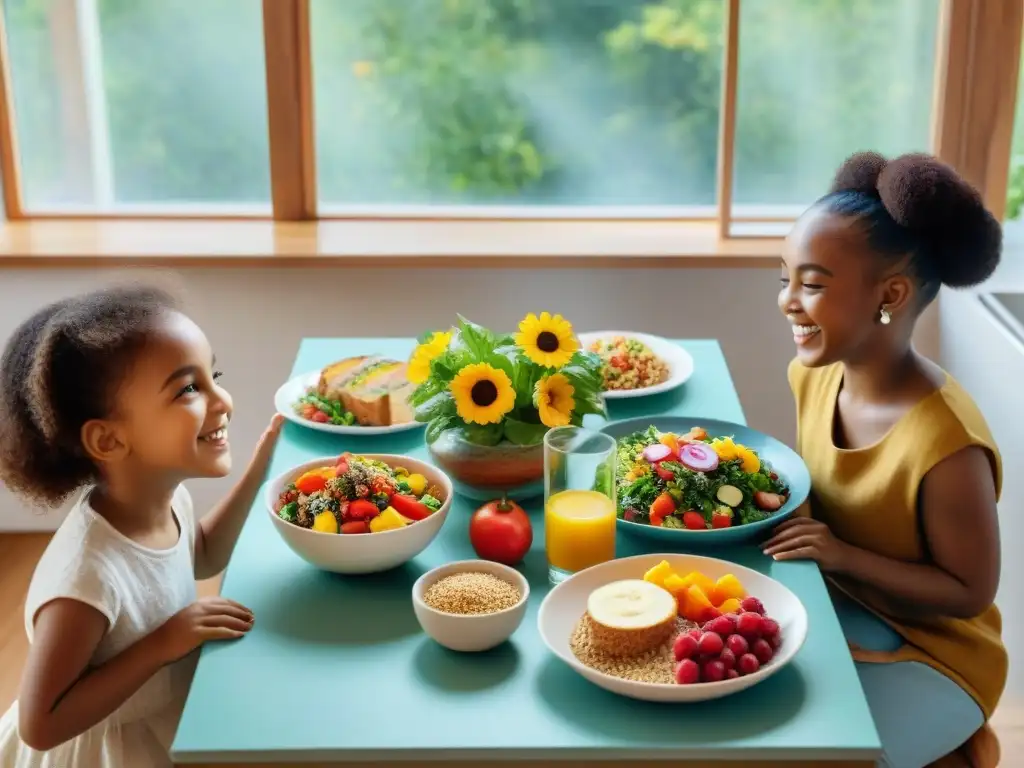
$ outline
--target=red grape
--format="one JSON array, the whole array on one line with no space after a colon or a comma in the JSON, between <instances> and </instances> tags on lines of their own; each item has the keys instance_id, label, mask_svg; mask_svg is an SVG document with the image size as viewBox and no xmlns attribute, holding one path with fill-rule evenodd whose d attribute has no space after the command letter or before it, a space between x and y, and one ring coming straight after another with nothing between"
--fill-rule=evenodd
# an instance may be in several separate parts
<instances>
[{"instance_id":1,"label":"red grape","mask_svg":"<svg viewBox=\"0 0 1024 768\"><path fill-rule=\"evenodd\" d=\"M678 661L692 657L697 651L698 645L698 641L688 634L680 634L676 639L674 643L673 650L675 658Z\"/></svg>"},{"instance_id":2,"label":"red grape","mask_svg":"<svg viewBox=\"0 0 1024 768\"><path fill-rule=\"evenodd\" d=\"M726 674L726 669L720 660L712 660L705 663L702 669L702 679L706 682L717 682L723 680Z\"/></svg>"},{"instance_id":3,"label":"red grape","mask_svg":"<svg viewBox=\"0 0 1024 768\"><path fill-rule=\"evenodd\" d=\"M735 669L726 669L726 679L729 680L737 678L740 676L738 671Z\"/></svg>"},{"instance_id":4,"label":"red grape","mask_svg":"<svg viewBox=\"0 0 1024 768\"><path fill-rule=\"evenodd\" d=\"M749 647L748 641L742 636L737 634L735 635L731 635L726 641L726 646L733 654L737 659L749 651Z\"/></svg>"},{"instance_id":5,"label":"red grape","mask_svg":"<svg viewBox=\"0 0 1024 768\"><path fill-rule=\"evenodd\" d=\"M713 632L705 632L701 637L698 643L698 648L700 653L710 656L717 656L722 650L724 646L724 642L721 636Z\"/></svg>"},{"instance_id":6,"label":"red grape","mask_svg":"<svg viewBox=\"0 0 1024 768\"><path fill-rule=\"evenodd\" d=\"M676 682L684 685L697 683L700 679L700 668L696 662L691 659L685 659L677 665L675 672Z\"/></svg>"},{"instance_id":7,"label":"red grape","mask_svg":"<svg viewBox=\"0 0 1024 768\"><path fill-rule=\"evenodd\" d=\"M706 623L703 628L705 632L713 632L723 637L727 637L735 632L735 624L728 617L724 615Z\"/></svg>"},{"instance_id":8,"label":"red grape","mask_svg":"<svg viewBox=\"0 0 1024 768\"><path fill-rule=\"evenodd\" d=\"M772 647L772 648L777 650L782 644L782 638L781 634L777 634L769 638L769 643Z\"/></svg>"},{"instance_id":9,"label":"red grape","mask_svg":"<svg viewBox=\"0 0 1024 768\"><path fill-rule=\"evenodd\" d=\"M703 633L701 629L697 628L693 628L695 629L689 630L686 634L690 635L695 640L699 641L700 638Z\"/></svg>"},{"instance_id":10,"label":"red grape","mask_svg":"<svg viewBox=\"0 0 1024 768\"><path fill-rule=\"evenodd\" d=\"M760 667L760 663L756 657L750 652L739 657L737 665L740 675L749 675L755 673Z\"/></svg>"},{"instance_id":11,"label":"red grape","mask_svg":"<svg viewBox=\"0 0 1024 768\"><path fill-rule=\"evenodd\" d=\"M765 613L765 609L761 601L757 598L752 596L748 596L741 601L741 606L744 612L752 612L762 615Z\"/></svg>"},{"instance_id":12,"label":"red grape","mask_svg":"<svg viewBox=\"0 0 1024 768\"><path fill-rule=\"evenodd\" d=\"M733 651L728 648L723 648L719 656L719 659L723 664L727 670L735 667L737 658Z\"/></svg>"},{"instance_id":13,"label":"red grape","mask_svg":"<svg viewBox=\"0 0 1024 768\"><path fill-rule=\"evenodd\" d=\"M768 663L774 655L774 652L767 640L762 638L754 641L751 645L750 651L758 660L762 665Z\"/></svg>"},{"instance_id":14,"label":"red grape","mask_svg":"<svg viewBox=\"0 0 1024 768\"><path fill-rule=\"evenodd\" d=\"M766 616L762 620L762 632L765 637L773 637L779 634L780 630L780 627L777 621Z\"/></svg>"},{"instance_id":15,"label":"red grape","mask_svg":"<svg viewBox=\"0 0 1024 768\"><path fill-rule=\"evenodd\" d=\"M762 618L758 613L743 613L738 619L737 630L740 634L749 639L758 637L762 631Z\"/></svg>"}]
</instances>

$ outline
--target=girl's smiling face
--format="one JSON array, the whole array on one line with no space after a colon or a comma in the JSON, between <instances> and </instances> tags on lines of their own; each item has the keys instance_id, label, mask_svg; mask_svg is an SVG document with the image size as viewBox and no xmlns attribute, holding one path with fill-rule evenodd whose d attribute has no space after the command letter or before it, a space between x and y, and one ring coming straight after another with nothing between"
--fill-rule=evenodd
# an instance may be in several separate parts
<instances>
[{"instance_id":1,"label":"girl's smiling face","mask_svg":"<svg viewBox=\"0 0 1024 768\"><path fill-rule=\"evenodd\" d=\"M798 358L805 366L816 367L840 361L857 360L883 339L881 329L891 328L879 322L882 307L892 305L894 310L906 303L908 281L900 276L884 277L881 262L869 248L862 224L853 218L832 214L813 207L799 219L784 248L780 291L778 301L780 309L792 325Z\"/></svg>"}]
</instances>

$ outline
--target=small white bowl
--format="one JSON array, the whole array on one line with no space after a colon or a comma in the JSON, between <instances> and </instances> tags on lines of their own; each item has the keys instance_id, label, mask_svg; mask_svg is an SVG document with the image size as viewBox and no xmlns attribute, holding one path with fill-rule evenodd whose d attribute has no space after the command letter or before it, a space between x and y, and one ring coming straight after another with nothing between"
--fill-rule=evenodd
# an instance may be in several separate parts
<instances>
[{"instance_id":1,"label":"small white bowl","mask_svg":"<svg viewBox=\"0 0 1024 768\"><path fill-rule=\"evenodd\" d=\"M281 519L274 511L274 505L284 488L307 470L337 464L337 456L318 458L289 469L268 483L265 492L265 505L275 528L290 549L309 563L323 570L343 574L366 574L388 570L399 566L415 557L429 545L441 530L451 505L453 490L450 478L440 469L412 457L390 454L355 454L383 462L393 467L400 466L425 476L429 486L436 485L442 488L445 496L440 509L426 518L399 529L363 534L332 534L306 529Z\"/></svg>"},{"instance_id":2,"label":"small white bowl","mask_svg":"<svg viewBox=\"0 0 1024 768\"><path fill-rule=\"evenodd\" d=\"M412 596L415 615L424 632L439 644L454 651L469 652L485 651L503 643L516 631L525 616L529 593L529 582L519 571L502 564L486 560L463 560L440 566L422 575L413 585ZM494 613L463 615L441 612L427 605L423 598L428 588L443 577L462 572L482 572L492 574L517 587L521 595L520 601L514 606Z\"/></svg>"}]
</instances>

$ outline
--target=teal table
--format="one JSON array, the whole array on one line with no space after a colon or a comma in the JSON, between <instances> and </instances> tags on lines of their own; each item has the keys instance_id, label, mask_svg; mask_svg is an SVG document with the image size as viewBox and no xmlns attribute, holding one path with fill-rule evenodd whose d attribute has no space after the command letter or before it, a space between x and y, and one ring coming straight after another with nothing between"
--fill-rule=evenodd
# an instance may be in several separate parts
<instances>
[{"instance_id":1,"label":"teal table","mask_svg":"<svg viewBox=\"0 0 1024 768\"><path fill-rule=\"evenodd\" d=\"M205 646L171 753L177 764L332 765L457 762L463 766L528 761L535 765L584 765L611 759L634 766L666 760L677 766L802 765L871 766L881 751L880 742L818 567L810 563L776 563L753 548L720 555L773 576L797 593L811 615L807 642L791 665L760 685L730 697L696 705L658 705L618 697L588 683L547 651L536 628L537 609L548 589L540 504L528 509L534 521L535 544L521 567L531 582L531 605L524 621L509 643L479 656L450 653L421 634L409 598L413 582L423 571L448 561L474 557L466 532L473 503L457 496L441 534L417 559L394 571L371 576L343 577L317 571L285 548L259 501L244 529L223 582L223 594L254 609L254 629L240 641ZM669 412L744 422L744 416L718 343L704 340L681 342L696 361L692 379L672 394L612 402L611 419ZM270 470L273 475L308 459L345 450L426 455L422 429L380 437L345 438L315 432L286 424ZM372 351L405 359L414 342L403 339L305 339L293 373L314 370L335 359ZM620 534L619 550L623 555L651 551L648 543Z\"/></svg>"}]
</instances>

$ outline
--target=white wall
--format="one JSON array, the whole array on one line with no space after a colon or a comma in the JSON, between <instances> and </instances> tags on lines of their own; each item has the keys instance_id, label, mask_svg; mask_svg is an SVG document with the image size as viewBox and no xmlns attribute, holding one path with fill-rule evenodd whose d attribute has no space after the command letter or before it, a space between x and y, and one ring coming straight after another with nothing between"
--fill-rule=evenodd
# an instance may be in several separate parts
<instances>
[{"instance_id":1,"label":"white wall","mask_svg":"<svg viewBox=\"0 0 1024 768\"><path fill-rule=\"evenodd\" d=\"M997 601L1004 619L1004 642L1012 655L1008 693L1018 700L1024 699L1024 599L1021 586L1024 582L1024 562L1019 554L1024 539L1024 472L1024 435L1021 408L1024 392L1024 347L983 305L977 294L947 294L942 299L940 315L940 339L942 359L947 369L975 398L986 419L1001 453L1004 469L1004 480L999 512L1002 549L1002 577Z\"/></svg>"},{"instance_id":2,"label":"white wall","mask_svg":"<svg viewBox=\"0 0 1024 768\"><path fill-rule=\"evenodd\" d=\"M585 270L421 270L269 269L183 270L177 273L187 292L193 315L210 336L236 406L232 439L238 468L271 414L273 393L290 371L300 339L305 336L415 336L427 329L449 325L457 312L485 325L511 330L526 311L558 311L570 319L579 331L624 328L681 338L718 338L723 348L749 423L792 444L794 433L793 406L784 371L794 351L790 333L776 306L778 272L774 266L765 269ZM92 287L126 273L60 269L0 270L0 339L6 340L17 324L45 302ZM0 530L52 529L61 519L61 513L40 514L26 509L16 498L0 487ZM232 480L190 483L199 510L214 502Z\"/></svg>"}]
</instances>

